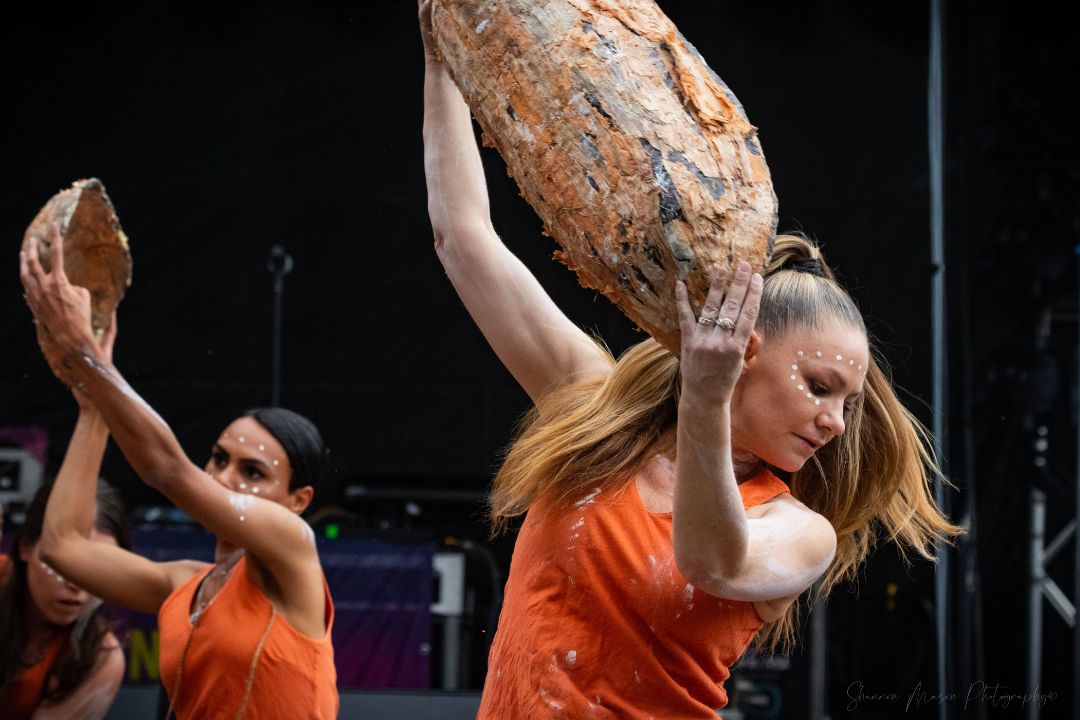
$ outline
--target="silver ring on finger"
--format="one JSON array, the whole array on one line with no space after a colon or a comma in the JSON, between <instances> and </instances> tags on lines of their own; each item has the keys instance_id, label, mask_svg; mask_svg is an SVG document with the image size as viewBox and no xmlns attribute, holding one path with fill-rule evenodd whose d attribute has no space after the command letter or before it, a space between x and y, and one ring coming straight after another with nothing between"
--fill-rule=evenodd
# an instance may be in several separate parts
<instances>
[{"instance_id":1,"label":"silver ring on finger","mask_svg":"<svg viewBox=\"0 0 1080 720\"><path fill-rule=\"evenodd\" d=\"M735 328L735 324L731 319L727 318L719 318L713 321L716 326L730 332L734 332Z\"/></svg>"},{"instance_id":2,"label":"silver ring on finger","mask_svg":"<svg viewBox=\"0 0 1080 720\"><path fill-rule=\"evenodd\" d=\"M697 323L701 325L713 325L717 324L717 320L702 315L697 317Z\"/></svg>"}]
</instances>

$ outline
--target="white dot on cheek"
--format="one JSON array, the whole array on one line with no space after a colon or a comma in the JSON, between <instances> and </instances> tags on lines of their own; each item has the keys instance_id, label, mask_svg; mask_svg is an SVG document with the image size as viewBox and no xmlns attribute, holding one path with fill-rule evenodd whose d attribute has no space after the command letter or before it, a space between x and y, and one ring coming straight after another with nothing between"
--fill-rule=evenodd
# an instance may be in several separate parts
<instances>
[{"instance_id":1,"label":"white dot on cheek","mask_svg":"<svg viewBox=\"0 0 1080 720\"><path fill-rule=\"evenodd\" d=\"M265 451L265 445L259 443L258 448L261 451Z\"/></svg>"},{"instance_id":2,"label":"white dot on cheek","mask_svg":"<svg viewBox=\"0 0 1080 720\"><path fill-rule=\"evenodd\" d=\"M802 384L798 384L797 387L797 389L801 391L804 390L804 385Z\"/></svg>"},{"instance_id":3,"label":"white dot on cheek","mask_svg":"<svg viewBox=\"0 0 1080 720\"><path fill-rule=\"evenodd\" d=\"M805 353L802 351L798 351L797 356L800 359L804 357Z\"/></svg>"},{"instance_id":4,"label":"white dot on cheek","mask_svg":"<svg viewBox=\"0 0 1080 720\"><path fill-rule=\"evenodd\" d=\"M791 380L796 380L796 375L793 374L789 376Z\"/></svg>"},{"instance_id":5,"label":"white dot on cheek","mask_svg":"<svg viewBox=\"0 0 1080 720\"><path fill-rule=\"evenodd\" d=\"M258 494L259 493L259 489L258 487L254 487L252 490L252 491L254 494Z\"/></svg>"},{"instance_id":6,"label":"white dot on cheek","mask_svg":"<svg viewBox=\"0 0 1080 720\"><path fill-rule=\"evenodd\" d=\"M798 370L798 365L796 364L792 364L792 367L791 365L792 370Z\"/></svg>"},{"instance_id":7,"label":"white dot on cheek","mask_svg":"<svg viewBox=\"0 0 1080 720\"><path fill-rule=\"evenodd\" d=\"M842 361L843 357L840 355L836 355L835 358L838 361Z\"/></svg>"},{"instance_id":8,"label":"white dot on cheek","mask_svg":"<svg viewBox=\"0 0 1080 720\"><path fill-rule=\"evenodd\" d=\"M238 487L242 490L246 489L246 485L245 483L241 483Z\"/></svg>"},{"instance_id":9,"label":"white dot on cheek","mask_svg":"<svg viewBox=\"0 0 1080 720\"><path fill-rule=\"evenodd\" d=\"M272 461L272 463L274 466L278 466L279 465L279 461L276 459Z\"/></svg>"},{"instance_id":10,"label":"white dot on cheek","mask_svg":"<svg viewBox=\"0 0 1080 720\"><path fill-rule=\"evenodd\" d=\"M821 404L821 403L820 399L815 399L815 405L820 406Z\"/></svg>"},{"instance_id":11,"label":"white dot on cheek","mask_svg":"<svg viewBox=\"0 0 1080 720\"><path fill-rule=\"evenodd\" d=\"M816 357L820 358L824 356L824 354L822 351L818 351L814 354L816 354Z\"/></svg>"},{"instance_id":12,"label":"white dot on cheek","mask_svg":"<svg viewBox=\"0 0 1080 720\"><path fill-rule=\"evenodd\" d=\"M238 438L238 442L243 443L247 442L246 441L244 437L242 436Z\"/></svg>"},{"instance_id":13,"label":"white dot on cheek","mask_svg":"<svg viewBox=\"0 0 1080 720\"><path fill-rule=\"evenodd\" d=\"M245 521L245 517L244 515L240 515L239 518L240 521L243 522Z\"/></svg>"}]
</instances>

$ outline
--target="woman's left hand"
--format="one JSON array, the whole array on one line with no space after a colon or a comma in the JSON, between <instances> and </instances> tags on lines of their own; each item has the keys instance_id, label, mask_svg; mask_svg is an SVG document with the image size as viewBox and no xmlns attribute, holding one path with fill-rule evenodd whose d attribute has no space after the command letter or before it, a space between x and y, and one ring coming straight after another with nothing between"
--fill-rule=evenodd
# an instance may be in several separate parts
<instances>
[{"instance_id":1,"label":"woman's left hand","mask_svg":"<svg viewBox=\"0 0 1080 720\"><path fill-rule=\"evenodd\" d=\"M54 343L64 352L94 344L94 336L91 325L91 307L89 290L71 284L66 276L63 259L63 238L56 223L52 223L49 228L51 239L51 270L46 273L40 261L40 239L32 234L24 242L20 254L20 278L24 287L26 300L38 324L42 326ZM61 369L53 367L54 374Z\"/></svg>"},{"instance_id":2,"label":"woman's left hand","mask_svg":"<svg viewBox=\"0 0 1080 720\"><path fill-rule=\"evenodd\" d=\"M681 340L680 367L685 389L710 402L727 403L742 372L745 353L756 324L763 283L760 274L752 273L749 263L741 262L729 285L727 268L721 268L715 275L700 316L695 317L688 299L687 289L681 281L676 284L676 302L680 318Z\"/></svg>"}]
</instances>

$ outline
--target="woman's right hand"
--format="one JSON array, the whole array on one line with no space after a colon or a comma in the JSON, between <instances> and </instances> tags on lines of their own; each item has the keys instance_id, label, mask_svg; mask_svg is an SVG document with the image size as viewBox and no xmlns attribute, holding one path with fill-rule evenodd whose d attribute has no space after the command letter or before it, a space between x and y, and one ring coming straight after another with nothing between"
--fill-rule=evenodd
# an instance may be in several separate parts
<instances>
[{"instance_id":1,"label":"woman's right hand","mask_svg":"<svg viewBox=\"0 0 1080 720\"><path fill-rule=\"evenodd\" d=\"M676 285L676 302L680 318L681 340L680 363L684 392L692 392L708 402L725 403L729 401L736 383L741 375L745 355L756 325L763 283L761 276L751 272L750 264L743 261L738 265L733 279L728 284L729 270L721 267L715 275L705 302L696 318L689 303L686 285L680 281Z\"/></svg>"}]
</instances>

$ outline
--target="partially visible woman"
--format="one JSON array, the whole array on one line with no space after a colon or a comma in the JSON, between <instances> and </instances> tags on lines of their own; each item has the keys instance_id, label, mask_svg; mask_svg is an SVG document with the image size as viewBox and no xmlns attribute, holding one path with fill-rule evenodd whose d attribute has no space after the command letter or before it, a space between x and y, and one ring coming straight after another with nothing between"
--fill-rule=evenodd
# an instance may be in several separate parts
<instances>
[{"instance_id":1,"label":"partially visible woman","mask_svg":"<svg viewBox=\"0 0 1080 720\"><path fill-rule=\"evenodd\" d=\"M107 714L123 678L126 663L118 642L99 610L101 601L63 576L42 559L40 550L44 516L51 486L42 486L28 509L25 523L14 540L8 576L0 591L0 715L9 720L95 720ZM90 523L88 541L116 547L128 548L128 532L118 492L103 482L97 483L96 502L87 506ZM85 433L90 424L82 417L75 433ZM67 458L61 473L72 470Z\"/></svg>"},{"instance_id":2,"label":"partially visible woman","mask_svg":"<svg viewBox=\"0 0 1080 720\"><path fill-rule=\"evenodd\" d=\"M161 678L177 718L280 718L322 720L337 717L338 701L331 635L334 608L311 528L300 516L312 500L326 454L319 432L309 420L281 407L250 411L237 418L220 434L203 469L190 461L165 421L133 391L111 362L111 355L96 343L89 322L89 293L69 283L63 268L63 240L55 224L50 228L55 261L47 274L38 257L39 238L30 236L21 255L21 277L32 312L60 351L54 372L94 404L135 473L217 537L214 564L190 561L156 562L124 550L87 542L85 504L91 491L87 473L74 473L58 482L46 514L44 541L45 561L110 602L159 616ZM85 462L95 448L73 444L72 450Z\"/></svg>"}]
</instances>

